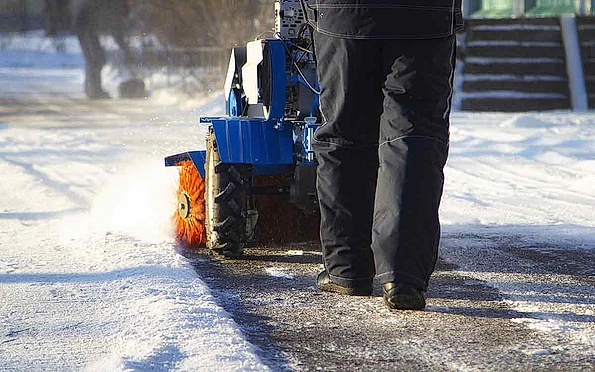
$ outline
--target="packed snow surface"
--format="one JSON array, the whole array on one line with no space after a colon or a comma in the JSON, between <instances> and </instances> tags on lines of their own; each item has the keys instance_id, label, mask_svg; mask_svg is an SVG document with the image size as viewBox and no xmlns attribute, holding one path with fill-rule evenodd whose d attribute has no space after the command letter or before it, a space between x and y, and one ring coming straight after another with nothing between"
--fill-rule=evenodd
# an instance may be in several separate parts
<instances>
[{"instance_id":1,"label":"packed snow surface","mask_svg":"<svg viewBox=\"0 0 595 372\"><path fill-rule=\"evenodd\" d=\"M134 101L118 100L89 102L82 96L83 68L79 54L58 54L25 48L29 43L15 44L23 47L0 53L0 220L0 370L62 371L67 370L179 370L194 371L267 370L230 315L217 304L209 289L186 260L177 253L169 218L175 210L176 168L164 168L163 156L204 146L205 129L196 122L200 114L212 114L208 99L186 100L167 91L155 92L150 99ZM221 113L220 96L214 97L216 112ZM116 86L108 80L108 88L113 95Z\"/></svg>"},{"instance_id":2,"label":"packed snow surface","mask_svg":"<svg viewBox=\"0 0 595 372\"><path fill-rule=\"evenodd\" d=\"M595 247L595 113L552 112L548 113L514 114L480 114L456 113L452 114L450 156L445 172L445 192L442 203L441 218L446 229L463 228L505 232L548 242L572 241L574 245L591 248Z\"/></svg>"},{"instance_id":3,"label":"packed snow surface","mask_svg":"<svg viewBox=\"0 0 595 372\"><path fill-rule=\"evenodd\" d=\"M163 156L203 148L205 129L196 123L199 116L222 112L222 95L189 101L165 92L155 92L149 100L86 104L81 94L83 74L79 55L66 56L15 48L9 55L0 52L0 100L30 99L41 107L1 105L0 117L0 345L0 370L266 370L254 347L248 343L230 316L221 308L191 265L176 252L169 218L175 208L176 169L163 167ZM552 247L595 248L595 112L580 113L564 112L521 114L456 113L452 115L450 156L445 173L445 191L440 211L444 232L504 236L535 244L546 242ZM555 329L555 325L524 319L510 320L534 328ZM267 274L290 281L290 274L272 268ZM44 58L29 58L30 53L40 53Z\"/></svg>"}]
</instances>

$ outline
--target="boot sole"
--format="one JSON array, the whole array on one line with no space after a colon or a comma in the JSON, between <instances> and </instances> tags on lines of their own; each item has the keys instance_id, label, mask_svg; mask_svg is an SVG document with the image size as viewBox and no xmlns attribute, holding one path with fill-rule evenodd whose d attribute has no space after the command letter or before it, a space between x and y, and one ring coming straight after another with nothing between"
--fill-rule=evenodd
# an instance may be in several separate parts
<instances>
[{"instance_id":1,"label":"boot sole","mask_svg":"<svg viewBox=\"0 0 595 372\"><path fill-rule=\"evenodd\" d=\"M317 288L322 291L329 292L337 293L345 295L354 296L369 296L372 292L372 288L358 288L346 287L340 286L334 283L330 283L328 284L317 284Z\"/></svg>"},{"instance_id":2,"label":"boot sole","mask_svg":"<svg viewBox=\"0 0 595 372\"><path fill-rule=\"evenodd\" d=\"M423 310L426 305L425 300L421 299L417 296L405 295L397 295L389 299L385 298L385 302L387 306L391 309L396 310Z\"/></svg>"}]
</instances>

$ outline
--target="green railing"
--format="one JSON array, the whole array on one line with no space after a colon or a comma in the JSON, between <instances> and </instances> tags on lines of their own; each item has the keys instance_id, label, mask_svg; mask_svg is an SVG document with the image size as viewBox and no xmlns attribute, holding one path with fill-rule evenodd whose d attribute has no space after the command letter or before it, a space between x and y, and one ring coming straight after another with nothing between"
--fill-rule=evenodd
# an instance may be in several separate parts
<instances>
[{"instance_id":1,"label":"green railing","mask_svg":"<svg viewBox=\"0 0 595 372\"><path fill-rule=\"evenodd\" d=\"M554 16L571 13L580 14L595 14L595 0L469 0L464 3L467 8L465 11L466 15L473 18L503 18L527 16Z\"/></svg>"},{"instance_id":2,"label":"green railing","mask_svg":"<svg viewBox=\"0 0 595 372\"><path fill-rule=\"evenodd\" d=\"M535 6L535 7L526 10L525 14L529 15L544 16L553 16L563 14L574 13L580 12L574 0L537 0Z\"/></svg>"},{"instance_id":3,"label":"green railing","mask_svg":"<svg viewBox=\"0 0 595 372\"><path fill-rule=\"evenodd\" d=\"M491 18L505 18L512 17L514 13L513 10L513 0L479 0L479 9L471 14L472 17Z\"/></svg>"}]
</instances>

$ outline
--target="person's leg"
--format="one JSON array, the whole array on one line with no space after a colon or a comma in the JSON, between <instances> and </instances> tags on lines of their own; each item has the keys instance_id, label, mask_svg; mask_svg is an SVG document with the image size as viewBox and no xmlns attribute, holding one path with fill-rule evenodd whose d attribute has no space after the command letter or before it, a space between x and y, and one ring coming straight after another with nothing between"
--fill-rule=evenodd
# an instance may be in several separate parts
<instances>
[{"instance_id":1,"label":"person's leg","mask_svg":"<svg viewBox=\"0 0 595 372\"><path fill-rule=\"evenodd\" d=\"M449 119L454 69L455 36L442 39L399 41L386 41L383 46L383 58L390 71L384 85L384 109L380 123L379 165L372 235L372 247L376 263L377 276L382 283L392 282L411 286L420 291L425 291L437 259L440 230L438 211L443 185L443 170L447 158L449 138Z\"/></svg>"},{"instance_id":2,"label":"person's leg","mask_svg":"<svg viewBox=\"0 0 595 372\"><path fill-rule=\"evenodd\" d=\"M377 42L369 40L350 40L330 37L315 33L315 46L319 83L321 88L320 103L324 124L318 128L314 136L314 147L319 165L317 169L317 187L321 216L321 238L324 264L331 281L341 286L371 288L374 271L373 255L370 248L373 205L378 160L377 155L378 129L382 106L382 67Z\"/></svg>"}]
</instances>

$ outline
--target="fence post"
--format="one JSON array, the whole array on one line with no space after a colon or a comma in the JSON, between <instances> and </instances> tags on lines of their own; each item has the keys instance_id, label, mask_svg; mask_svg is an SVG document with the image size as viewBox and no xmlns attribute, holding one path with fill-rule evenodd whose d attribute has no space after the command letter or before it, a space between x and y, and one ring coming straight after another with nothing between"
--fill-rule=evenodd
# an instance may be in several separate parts
<instances>
[{"instance_id":1,"label":"fence post","mask_svg":"<svg viewBox=\"0 0 595 372\"><path fill-rule=\"evenodd\" d=\"M525 12L525 0L513 0L512 7L512 13L513 17L518 17L522 16Z\"/></svg>"},{"instance_id":2,"label":"fence post","mask_svg":"<svg viewBox=\"0 0 595 372\"><path fill-rule=\"evenodd\" d=\"M588 109L587 93L583 71L581 52L577 31L576 19L574 14L567 14L560 16L560 21L563 43L565 51L567 72L571 102L572 111L584 111Z\"/></svg>"},{"instance_id":3,"label":"fence post","mask_svg":"<svg viewBox=\"0 0 595 372\"><path fill-rule=\"evenodd\" d=\"M587 2L584 0L580 0L579 2L578 9L578 13L579 15L583 15L587 14L586 7L587 9Z\"/></svg>"}]
</instances>

